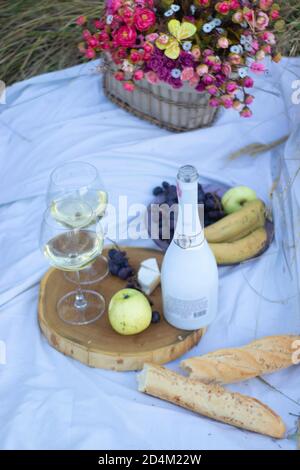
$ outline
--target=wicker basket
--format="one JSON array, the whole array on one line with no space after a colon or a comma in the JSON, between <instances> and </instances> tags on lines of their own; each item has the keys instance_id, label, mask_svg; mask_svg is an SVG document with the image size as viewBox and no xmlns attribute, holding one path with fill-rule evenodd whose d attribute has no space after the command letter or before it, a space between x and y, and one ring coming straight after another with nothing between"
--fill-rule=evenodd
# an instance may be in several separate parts
<instances>
[{"instance_id":1,"label":"wicker basket","mask_svg":"<svg viewBox=\"0 0 300 470\"><path fill-rule=\"evenodd\" d=\"M181 89L177 90L165 83L152 85L145 80L135 82L136 87L134 92L129 92L123 89L122 83L114 79L115 65L106 57L104 68L104 76L103 85L106 96L112 101L124 109L140 118L147 120L154 124L174 132L183 132L209 126L214 122L217 110L208 105L209 95L206 93L200 93L191 89L190 85L185 85Z\"/></svg>"}]
</instances>

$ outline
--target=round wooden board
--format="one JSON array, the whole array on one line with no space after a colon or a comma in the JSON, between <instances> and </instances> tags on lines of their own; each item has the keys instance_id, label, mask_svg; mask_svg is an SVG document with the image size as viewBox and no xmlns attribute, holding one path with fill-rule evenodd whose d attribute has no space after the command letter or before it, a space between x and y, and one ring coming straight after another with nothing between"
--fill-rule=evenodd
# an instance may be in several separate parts
<instances>
[{"instance_id":1,"label":"round wooden board","mask_svg":"<svg viewBox=\"0 0 300 470\"><path fill-rule=\"evenodd\" d=\"M163 319L157 324L151 324L148 329L139 334L130 336L122 336L115 332L111 327L108 320L107 309L100 319L90 325L78 326L68 325L61 321L56 311L56 305L59 298L70 290L74 289L74 285L66 280L63 272L55 269L50 269L41 281L39 304L39 323L42 331L51 345L59 351L78 360L83 363L93 367L122 371L135 370L140 370L145 362L153 362L159 364L163 364L178 358L198 343L203 334L203 330L189 331L176 329L170 325ZM102 282L93 284L88 287L100 292L104 295L107 307L113 294L125 286L125 282L114 276L108 275ZM150 257L155 257L161 266L163 254L155 250L140 248L125 247L132 266L137 270L141 261ZM153 309L162 312L161 290L159 286L150 297L154 304Z\"/></svg>"}]
</instances>

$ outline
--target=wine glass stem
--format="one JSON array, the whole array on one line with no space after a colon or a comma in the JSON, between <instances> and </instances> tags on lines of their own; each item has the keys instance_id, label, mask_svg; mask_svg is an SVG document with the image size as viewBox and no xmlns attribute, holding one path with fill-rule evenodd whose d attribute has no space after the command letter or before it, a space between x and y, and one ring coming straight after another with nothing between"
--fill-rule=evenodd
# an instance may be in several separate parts
<instances>
[{"instance_id":1,"label":"wine glass stem","mask_svg":"<svg viewBox=\"0 0 300 470\"><path fill-rule=\"evenodd\" d=\"M87 301L83 293L80 281L80 272L78 271L76 272L77 280L77 288L74 305L76 309L82 310L86 308L87 306Z\"/></svg>"}]
</instances>

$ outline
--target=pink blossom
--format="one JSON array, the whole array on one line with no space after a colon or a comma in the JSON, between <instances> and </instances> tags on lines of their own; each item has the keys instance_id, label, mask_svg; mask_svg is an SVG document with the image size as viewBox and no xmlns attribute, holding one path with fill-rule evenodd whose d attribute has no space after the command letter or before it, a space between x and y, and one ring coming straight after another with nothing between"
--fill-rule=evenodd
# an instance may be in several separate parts
<instances>
[{"instance_id":1,"label":"pink blossom","mask_svg":"<svg viewBox=\"0 0 300 470\"><path fill-rule=\"evenodd\" d=\"M250 67L250 69L253 73L257 74L261 74L265 72L266 69L264 64L262 63L257 62L253 62Z\"/></svg>"},{"instance_id":2,"label":"pink blossom","mask_svg":"<svg viewBox=\"0 0 300 470\"><path fill-rule=\"evenodd\" d=\"M207 65L205 64L201 64L197 67L196 71L199 76L202 76L208 73L208 69L209 70Z\"/></svg>"},{"instance_id":3,"label":"pink blossom","mask_svg":"<svg viewBox=\"0 0 300 470\"><path fill-rule=\"evenodd\" d=\"M243 82L244 87L248 88L252 88L254 84L254 82L252 78L250 77L246 77L244 80L244 84Z\"/></svg>"},{"instance_id":4,"label":"pink blossom","mask_svg":"<svg viewBox=\"0 0 300 470\"><path fill-rule=\"evenodd\" d=\"M210 85L206 87L206 91L211 95L214 96L218 94L218 88L214 85Z\"/></svg>"},{"instance_id":5,"label":"pink blossom","mask_svg":"<svg viewBox=\"0 0 300 470\"><path fill-rule=\"evenodd\" d=\"M251 117L252 116L252 112L248 107L244 107L240 113L241 116L247 118Z\"/></svg>"},{"instance_id":6,"label":"pink blossom","mask_svg":"<svg viewBox=\"0 0 300 470\"><path fill-rule=\"evenodd\" d=\"M181 80L186 81L190 80L194 75L194 71L193 67L185 67L182 72L181 75Z\"/></svg>"},{"instance_id":7,"label":"pink blossom","mask_svg":"<svg viewBox=\"0 0 300 470\"><path fill-rule=\"evenodd\" d=\"M212 107L218 107L220 104L219 99L215 97L211 97L209 101L209 105Z\"/></svg>"},{"instance_id":8,"label":"pink blossom","mask_svg":"<svg viewBox=\"0 0 300 470\"><path fill-rule=\"evenodd\" d=\"M136 70L134 73L134 80L137 80L138 81L143 79L144 75L144 74L143 70L139 69L140 70Z\"/></svg>"},{"instance_id":9,"label":"pink blossom","mask_svg":"<svg viewBox=\"0 0 300 470\"><path fill-rule=\"evenodd\" d=\"M123 88L127 91L131 92L133 91L135 87L133 83L129 81L128 82L124 82L123 84Z\"/></svg>"},{"instance_id":10,"label":"pink blossom","mask_svg":"<svg viewBox=\"0 0 300 470\"><path fill-rule=\"evenodd\" d=\"M269 24L269 17L266 13L262 12L259 12L256 21L256 26L258 30L265 30Z\"/></svg>"},{"instance_id":11,"label":"pink blossom","mask_svg":"<svg viewBox=\"0 0 300 470\"><path fill-rule=\"evenodd\" d=\"M245 100L245 104L249 105L253 103L254 99L254 96L249 94L250 95L246 95Z\"/></svg>"},{"instance_id":12,"label":"pink blossom","mask_svg":"<svg viewBox=\"0 0 300 470\"><path fill-rule=\"evenodd\" d=\"M151 71L148 71L145 75L146 80L151 84L155 84L159 82L159 80L155 72Z\"/></svg>"},{"instance_id":13,"label":"pink blossom","mask_svg":"<svg viewBox=\"0 0 300 470\"><path fill-rule=\"evenodd\" d=\"M146 40L150 42L153 42L160 36L156 33L150 33L152 34L148 34L146 37Z\"/></svg>"},{"instance_id":14,"label":"pink blossom","mask_svg":"<svg viewBox=\"0 0 300 470\"><path fill-rule=\"evenodd\" d=\"M218 39L218 47L225 49L229 47L229 42L227 37L226 37L223 36Z\"/></svg>"},{"instance_id":15,"label":"pink blossom","mask_svg":"<svg viewBox=\"0 0 300 470\"><path fill-rule=\"evenodd\" d=\"M87 17L82 15L83 16L79 16L76 21L76 24L80 26L84 25L87 21Z\"/></svg>"},{"instance_id":16,"label":"pink blossom","mask_svg":"<svg viewBox=\"0 0 300 470\"><path fill-rule=\"evenodd\" d=\"M126 25L122 26L118 29L114 38L117 45L119 46L130 47L134 45L136 41L137 34L134 28Z\"/></svg>"},{"instance_id":17,"label":"pink blossom","mask_svg":"<svg viewBox=\"0 0 300 470\"><path fill-rule=\"evenodd\" d=\"M236 83L232 81L231 81L227 83L226 87L226 91L229 93L234 93L237 89L238 87Z\"/></svg>"},{"instance_id":18,"label":"pink blossom","mask_svg":"<svg viewBox=\"0 0 300 470\"><path fill-rule=\"evenodd\" d=\"M134 23L136 27L139 31L143 31L147 30L154 25L156 21L156 17L154 11L151 10L147 8L137 8L134 17Z\"/></svg>"},{"instance_id":19,"label":"pink blossom","mask_svg":"<svg viewBox=\"0 0 300 470\"><path fill-rule=\"evenodd\" d=\"M231 96L229 95L224 95L221 97L221 101L223 105L226 109L229 109L233 107L233 100Z\"/></svg>"},{"instance_id":20,"label":"pink blossom","mask_svg":"<svg viewBox=\"0 0 300 470\"><path fill-rule=\"evenodd\" d=\"M261 9L266 11L269 10L273 3L273 0L260 0L259 4Z\"/></svg>"}]
</instances>

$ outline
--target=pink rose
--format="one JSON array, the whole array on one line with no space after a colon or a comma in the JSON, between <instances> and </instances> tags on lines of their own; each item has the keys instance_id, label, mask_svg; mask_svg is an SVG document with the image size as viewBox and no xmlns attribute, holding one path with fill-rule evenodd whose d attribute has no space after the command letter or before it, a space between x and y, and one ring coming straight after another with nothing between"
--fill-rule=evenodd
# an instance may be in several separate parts
<instances>
[{"instance_id":1,"label":"pink rose","mask_svg":"<svg viewBox=\"0 0 300 470\"><path fill-rule=\"evenodd\" d=\"M155 84L159 82L159 80L155 72L151 71L150 71L145 74L145 76L147 81L151 84Z\"/></svg>"},{"instance_id":2,"label":"pink rose","mask_svg":"<svg viewBox=\"0 0 300 470\"><path fill-rule=\"evenodd\" d=\"M210 98L209 103L210 106L213 107L218 107L220 104L219 99L215 97L211 97L213 98Z\"/></svg>"},{"instance_id":3,"label":"pink rose","mask_svg":"<svg viewBox=\"0 0 300 470\"><path fill-rule=\"evenodd\" d=\"M244 84L243 82L244 87L248 88L252 88L254 84L254 82L252 78L250 77L246 77L244 80Z\"/></svg>"},{"instance_id":4,"label":"pink rose","mask_svg":"<svg viewBox=\"0 0 300 470\"><path fill-rule=\"evenodd\" d=\"M208 73L208 69L209 70L207 65L205 64L201 64L197 67L196 71L199 76L202 76Z\"/></svg>"},{"instance_id":5,"label":"pink rose","mask_svg":"<svg viewBox=\"0 0 300 470\"><path fill-rule=\"evenodd\" d=\"M87 17L82 15L83 16L79 16L76 21L76 24L80 26L84 25L87 21Z\"/></svg>"},{"instance_id":6,"label":"pink rose","mask_svg":"<svg viewBox=\"0 0 300 470\"><path fill-rule=\"evenodd\" d=\"M128 81L129 82L124 82L123 84L123 88L127 91L131 92L133 91L135 87L133 83Z\"/></svg>"},{"instance_id":7,"label":"pink rose","mask_svg":"<svg viewBox=\"0 0 300 470\"><path fill-rule=\"evenodd\" d=\"M218 39L218 47L225 49L229 47L229 42L227 37L226 37L223 36Z\"/></svg>"},{"instance_id":8,"label":"pink rose","mask_svg":"<svg viewBox=\"0 0 300 470\"><path fill-rule=\"evenodd\" d=\"M181 74L181 80L186 81L191 80L194 75L194 71L193 67L187 67L185 68L184 68Z\"/></svg>"},{"instance_id":9,"label":"pink rose","mask_svg":"<svg viewBox=\"0 0 300 470\"><path fill-rule=\"evenodd\" d=\"M147 8L137 8L134 17L134 23L136 27L139 31L143 31L147 30L156 23L156 18L155 13L151 10Z\"/></svg>"},{"instance_id":10,"label":"pink rose","mask_svg":"<svg viewBox=\"0 0 300 470\"><path fill-rule=\"evenodd\" d=\"M253 62L250 67L250 69L253 73L260 74L264 73L266 69L264 64L262 63L257 62Z\"/></svg>"},{"instance_id":11,"label":"pink rose","mask_svg":"<svg viewBox=\"0 0 300 470\"><path fill-rule=\"evenodd\" d=\"M241 116L247 118L252 116L252 112L247 106L245 107L244 107L240 113Z\"/></svg>"},{"instance_id":12,"label":"pink rose","mask_svg":"<svg viewBox=\"0 0 300 470\"><path fill-rule=\"evenodd\" d=\"M143 70L139 69L138 71L137 69L134 73L134 80L138 81L143 79L144 75L144 74Z\"/></svg>"},{"instance_id":13,"label":"pink rose","mask_svg":"<svg viewBox=\"0 0 300 470\"><path fill-rule=\"evenodd\" d=\"M269 18L267 14L263 12L259 12L258 15L256 22L256 25L257 29L261 30L261 31L266 29L268 27L269 23Z\"/></svg>"},{"instance_id":14,"label":"pink rose","mask_svg":"<svg viewBox=\"0 0 300 470\"><path fill-rule=\"evenodd\" d=\"M228 109L232 108L233 106L233 100L230 95L223 95L221 98L222 103L225 108Z\"/></svg>"},{"instance_id":15,"label":"pink rose","mask_svg":"<svg viewBox=\"0 0 300 470\"><path fill-rule=\"evenodd\" d=\"M150 42L153 42L160 36L156 33L150 33L152 34L148 34L146 37L146 40Z\"/></svg>"},{"instance_id":16,"label":"pink rose","mask_svg":"<svg viewBox=\"0 0 300 470\"><path fill-rule=\"evenodd\" d=\"M266 11L269 10L273 3L273 0L260 0L259 4L261 9Z\"/></svg>"},{"instance_id":17,"label":"pink rose","mask_svg":"<svg viewBox=\"0 0 300 470\"><path fill-rule=\"evenodd\" d=\"M226 86L226 91L231 94L235 92L236 91L238 87L236 83L232 81L230 82L228 82Z\"/></svg>"},{"instance_id":18,"label":"pink rose","mask_svg":"<svg viewBox=\"0 0 300 470\"><path fill-rule=\"evenodd\" d=\"M115 41L118 46L128 47L132 47L135 44L137 36L136 30L132 27L128 26L121 26L117 31L114 38Z\"/></svg>"},{"instance_id":19,"label":"pink rose","mask_svg":"<svg viewBox=\"0 0 300 470\"><path fill-rule=\"evenodd\" d=\"M254 100L254 96L252 95L246 95L245 99L245 103L248 105L252 104Z\"/></svg>"}]
</instances>

